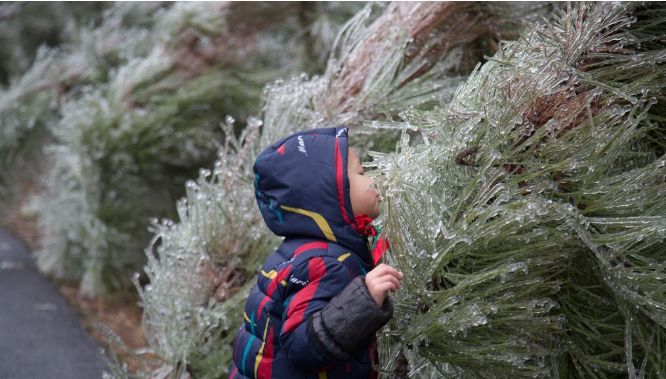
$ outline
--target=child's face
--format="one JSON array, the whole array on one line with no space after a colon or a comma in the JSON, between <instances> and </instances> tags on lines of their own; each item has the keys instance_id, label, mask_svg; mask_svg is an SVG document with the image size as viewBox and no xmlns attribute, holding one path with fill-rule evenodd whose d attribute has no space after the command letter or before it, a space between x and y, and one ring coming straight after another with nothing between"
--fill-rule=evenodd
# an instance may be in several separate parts
<instances>
[{"instance_id":1,"label":"child's face","mask_svg":"<svg viewBox=\"0 0 666 379\"><path fill-rule=\"evenodd\" d=\"M350 185L350 195L354 216L358 216L365 214L373 219L378 217L380 213L380 206L379 204L381 200L380 195L377 190L371 187L372 179L364 174L363 168L357 155L352 149L350 149L348 159L348 174Z\"/></svg>"}]
</instances>

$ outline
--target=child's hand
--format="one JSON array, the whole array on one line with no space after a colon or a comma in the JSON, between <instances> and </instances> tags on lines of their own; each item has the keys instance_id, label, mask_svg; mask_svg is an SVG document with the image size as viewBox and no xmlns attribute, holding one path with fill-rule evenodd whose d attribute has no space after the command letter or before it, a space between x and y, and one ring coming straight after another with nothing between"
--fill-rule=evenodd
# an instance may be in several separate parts
<instances>
[{"instance_id":1,"label":"child's hand","mask_svg":"<svg viewBox=\"0 0 666 379\"><path fill-rule=\"evenodd\" d=\"M396 270L391 266L384 264L380 264L365 275L365 283L370 294L377 304L381 307L389 291L395 292L401 287L401 281L403 277L403 273Z\"/></svg>"}]
</instances>

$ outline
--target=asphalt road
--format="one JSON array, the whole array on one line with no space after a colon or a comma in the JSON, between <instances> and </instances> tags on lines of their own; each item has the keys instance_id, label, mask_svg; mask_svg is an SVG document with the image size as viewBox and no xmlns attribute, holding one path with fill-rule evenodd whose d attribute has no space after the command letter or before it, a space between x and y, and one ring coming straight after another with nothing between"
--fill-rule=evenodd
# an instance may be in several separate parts
<instances>
[{"instance_id":1,"label":"asphalt road","mask_svg":"<svg viewBox=\"0 0 666 379\"><path fill-rule=\"evenodd\" d=\"M65 300L51 283L38 273L28 249L5 229L0 228L0 379L92 379L101 378L105 365L100 346L93 340L81 325L79 317L67 304Z\"/></svg>"}]
</instances>

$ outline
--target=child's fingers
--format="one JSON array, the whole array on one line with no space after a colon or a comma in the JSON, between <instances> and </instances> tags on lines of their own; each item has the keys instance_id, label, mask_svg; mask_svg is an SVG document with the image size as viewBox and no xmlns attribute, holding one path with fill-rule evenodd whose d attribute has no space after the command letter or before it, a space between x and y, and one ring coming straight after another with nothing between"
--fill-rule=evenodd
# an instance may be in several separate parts
<instances>
[{"instance_id":1,"label":"child's fingers","mask_svg":"<svg viewBox=\"0 0 666 379\"><path fill-rule=\"evenodd\" d=\"M398 277L402 277L402 273L398 271L394 268L386 264L380 264L380 265L376 267L377 273L379 275L389 274Z\"/></svg>"},{"instance_id":2,"label":"child's fingers","mask_svg":"<svg viewBox=\"0 0 666 379\"><path fill-rule=\"evenodd\" d=\"M378 276L387 275L391 275L402 280L403 274L392 267L386 264L380 264L368 273L368 275Z\"/></svg>"},{"instance_id":3,"label":"child's fingers","mask_svg":"<svg viewBox=\"0 0 666 379\"><path fill-rule=\"evenodd\" d=\"M393 273L387 273L385 274L380 276L377 278L381 278L388 277L396 279L397 281L401 281L402 279L402 275L397 275Z\"/></svg>"},{"instance_id":4,"label":"child's fingers","mask_svg":"<svg viewBox=\"0 0 666 379\"><path fill-rule=\"evenodd\" d=\"M391 282L383 282L378 284L375 288L376 292L384 295L389 291L396 291L397 289L395 283Z\"/></svg>"},{"instance_id":5,"label":"child's fingers","mask_svg":"<svg viewBox=\"0 0 666 379\"><path fill-rule=\"evenodd\" d=\"M372 282L373 285L378 285L386 283L392 283L396 289L399 289L401 285L400 281L396 278L390 275L385 275L373 281Z\"/></svg>"},{"instance_id":6,"label":"child's fingers","mask_svg":"<svg viewBox=\"0 0 666 379\"><path fill-rule=\"evenodd\" d=\"M401 285L401 284L400 280L392 276L386 276L386 279L393 283L396 289L400 289Z\"/></svg>"},{"instance_id":7,"label":"child's fingers","mask_svg":"<svg viewBox=\"0 0 666 379\"><path fill-rule=\"evenodd\" d=\"M380 307L383 303L389 291L395 292L399 287L399 283L395 283L396 278L393 278L388 280L376 282L371 283L368 287L368 290L371 296Z\"/></svg>"},{"instance_id":8,"label":"child's fingers","mask_svg":"<svg viewBox=\"0 0 666 379\"><path fill-rule=\"evenodd\" d=\"M382 274L381 274L378 276L376 276L376 279L380 280L384 280L384 278L393 278L399 282L402 280L402 275L396 275L395 273L391 272L386 272Z\"/></svg>"}]
</instances>

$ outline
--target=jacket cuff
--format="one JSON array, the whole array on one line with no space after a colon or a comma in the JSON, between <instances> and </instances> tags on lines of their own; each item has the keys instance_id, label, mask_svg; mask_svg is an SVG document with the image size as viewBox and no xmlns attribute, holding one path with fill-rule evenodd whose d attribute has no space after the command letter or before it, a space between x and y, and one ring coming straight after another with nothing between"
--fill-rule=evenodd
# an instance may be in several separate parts
<instances>
[{"instance_id":1,"label":"jacket cuff","mask_svg":"<svg viewBox=\"0 0 666 379\"><path fill-rule=\"evenodd\" d=\"M310 319L308 325L308 333L313 341L316 349L323 354L328 354L340 361L345 361L349 359L349 355L343 351L333 339L328 330L323 324L321 315L321 312L316 312Z\"/></svg>"},{"instance_id":2,"label":"jacket cuff","mask_svg":"<svg viewBox=\"0 0 666 379\"><path fill-rule=\"evenodd\" d=\"M345 353L350 354L357 350L366 339L386 324L393 317L393 305L387 297L382 307L378 306L369 293L363 277L355 277L341 293L334 297L321 312L321 325L328 331L331 338Z\"/></svg>"}]
</instances>

